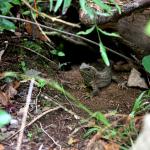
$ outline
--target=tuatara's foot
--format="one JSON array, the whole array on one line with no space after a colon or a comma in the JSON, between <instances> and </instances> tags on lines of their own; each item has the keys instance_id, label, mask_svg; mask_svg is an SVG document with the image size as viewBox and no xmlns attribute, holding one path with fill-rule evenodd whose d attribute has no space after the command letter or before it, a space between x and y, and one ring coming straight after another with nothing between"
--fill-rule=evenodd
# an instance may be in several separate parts
<instances>
[{"instance_id":1,"label":"tuatara's foot","mask_svg":"<svg viewBox=\"0 0 150 150\"><path fill-rule=\"evenodd\" d=\"M127 85L127 81L122 81L124 82L118 83L118 87L121 89L128 89Z\"/></svg>"},{"instance_id":2,"label":"tuatara's foot","mask_svg":"<svg viewBox=\"0 0 150 150\"><path fill-rule=\"evenodd\" d=\"M99 91L99 89L97 88L93 88L92 95L92 97L97 96Z\"/></svg>"}]
</instances>

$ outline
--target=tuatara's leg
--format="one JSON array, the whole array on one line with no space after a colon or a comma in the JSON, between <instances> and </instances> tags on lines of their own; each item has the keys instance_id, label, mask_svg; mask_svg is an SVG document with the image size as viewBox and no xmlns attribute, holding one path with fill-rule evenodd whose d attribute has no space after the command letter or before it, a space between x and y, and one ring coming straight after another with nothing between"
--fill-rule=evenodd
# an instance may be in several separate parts
<instances>
[{"instance_id":1,"label":"tuatara's leg","mask_svg":"<svg viewBox=\"0 0 150 150\"><path fill-rule=\"evenodd\" d=\"M124 89L128 89L127 85L127 81L122 81L121 83L117 77L113 75L112 77L112 81L116 82L117 83L119 88Z\"/></svg>"},{"instance_id":2,"label":"tuatara's leg","mask_svg":"<svg viewBox=\"0 0 150 150\"><path fill-rule=\"evenodd\" d=\"M127 81L123 81L119 83L118 82L118 87L122 89L128 89L127 85Z\"/></svg>"},{"instance_id":3,"label":"tuatara's leg","mask_svg":"<svg viewBox=\"0 0 150 150\"><path fill-rule=\"evenodd\" d=\"M96 84L92 84L92 88L93 92L92 90L92 96L97 96L98 94L99 89L97 85Z\"/></svg>"}]
</instances>

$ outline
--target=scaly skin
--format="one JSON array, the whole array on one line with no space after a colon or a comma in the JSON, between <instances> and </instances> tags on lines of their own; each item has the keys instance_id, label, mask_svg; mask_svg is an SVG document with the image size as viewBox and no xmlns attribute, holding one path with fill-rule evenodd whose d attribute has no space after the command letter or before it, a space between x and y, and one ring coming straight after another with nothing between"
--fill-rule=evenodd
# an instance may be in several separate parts
<instances>
[{"instance_id":1,"label":"scaly skin","mask_svg":"<svg viewBox=\"0 0 150 150\"><path fill-rule=\"evenodd\" d=\"M82 77L84 81L84 84L88 87L92 87L92 91L93 89L92 93L93 97L95 95L97 95L99 88L102 88L110 84L111 83L112 75L111 71L111 67L107 67L107 65L103 70L99 71L96 68L85 63L82 63L80 67L80 72Z\"/></svg>"}]
</instances>

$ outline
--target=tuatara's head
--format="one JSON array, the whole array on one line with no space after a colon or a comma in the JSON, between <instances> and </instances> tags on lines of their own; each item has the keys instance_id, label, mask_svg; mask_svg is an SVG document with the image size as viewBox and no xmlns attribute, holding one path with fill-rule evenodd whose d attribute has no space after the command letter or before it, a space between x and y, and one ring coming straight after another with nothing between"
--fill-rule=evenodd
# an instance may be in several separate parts
<instances>
[{"instance_id":1,"label":"tuatara's head","mask_svg":"<svg viewBox=\"0 0 150 150\"><path fill-rule=\"evenodd\" d=\"M93 81L96 73L96 69L94 67L89 65L85 63L82 63L80 67L80 72L82 77L84 81L87 86L90 86L91 81Z\"/></svg>"}]
</instances>

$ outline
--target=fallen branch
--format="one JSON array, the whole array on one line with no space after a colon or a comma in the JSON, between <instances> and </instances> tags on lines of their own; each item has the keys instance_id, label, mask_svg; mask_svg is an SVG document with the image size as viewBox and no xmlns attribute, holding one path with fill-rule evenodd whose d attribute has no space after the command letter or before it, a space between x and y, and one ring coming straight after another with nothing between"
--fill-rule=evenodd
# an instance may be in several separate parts
<instances>
[{"instance_id":1,"label":"fallen branch","mask_svg":"<svg viewBox=\"0 0 150 150\"><path fill-rule=\"evenodd\" d=\"M73 37L78 38L82 40L97 46L99 47L99 43L96 42L81 36L71 33L57 29L56 29L52 27L47 26L40 24L38 24L40 27L54 31L59 33L67 35ZM12 17L1 15L0 14L0 18L10 19L11 20L18 20L18 21L30 23L34 25L38 25L36 23L25 19L20 18ZM107 46L106 48L107 50L127 60L128 60L132 61L133 60L128 57L109 48Z\"/></svg>"},{"instance_id":2,"label":"fallen branch","mask_svg":"<svg viewBox=\"0 0 150 150\"><path fill-rule=\"evenodd\" d=\"M39 15L45 18L47 18L51 20L53 22L61 23L62 24L73 27L78 28L80 28L80 25L78 24L76 24L69 22L66 21L58 18L59 17L53 17L46 14L38 11L31 6L26 0L22 0L25 5L33 11L37 13Z\"/></svg>"},{"instance_id":3,"label":"fallen branch","mask_svg":"<svg viewBox=\"0 0 150 150\"><path fill-rule=\"evenodd\" d=\"M21 148L22 141L25 127L26 123L27 116L29 107L31 100L32 93L33 89L34 81L36 80L32 79L29 87L28 94L26 100L26 104L24 109L24 113L22 114L24 114L22 120L21 128L20 129L20 133L18 137L16 150L20 150Z\"/></svg>"},{"instance_id":4,"label":"fallen branch","mask_svg":"<svg viewBox=\"0 0 150 150\"><path fill-rule=\"evenodd\" d=\"M59 147L60 150L61 150L61 145L60 145L53 139L54 138L50 136L43 128L41 122L40 124L41 130L52 140L55 145Z\"/></svg>"},{"instance_id":5,"label":"fallen branch","mask_svg":"<svg viewBox=\"0 0 150 150\"><path fill-rule=\"evenodd\" d=\"M108 16L104 16L102 12L101 14L103 15L96 15L94 19L90 19L90 17L82 11L81 11L80 15L80 19L83 24L88 25L92 25L96 23L98 25L104 27L111 26L111 24L114 25L111 23L115 23L120 19L128 15L129 15L135 11L139 9L141 9L148 8L150 5L150 0L136 0L129 2L129 3L122 6L121 7L122 12L120 15L117 9L115 9L112 13L112 15Z\"/></svg>"}]
</instances>

